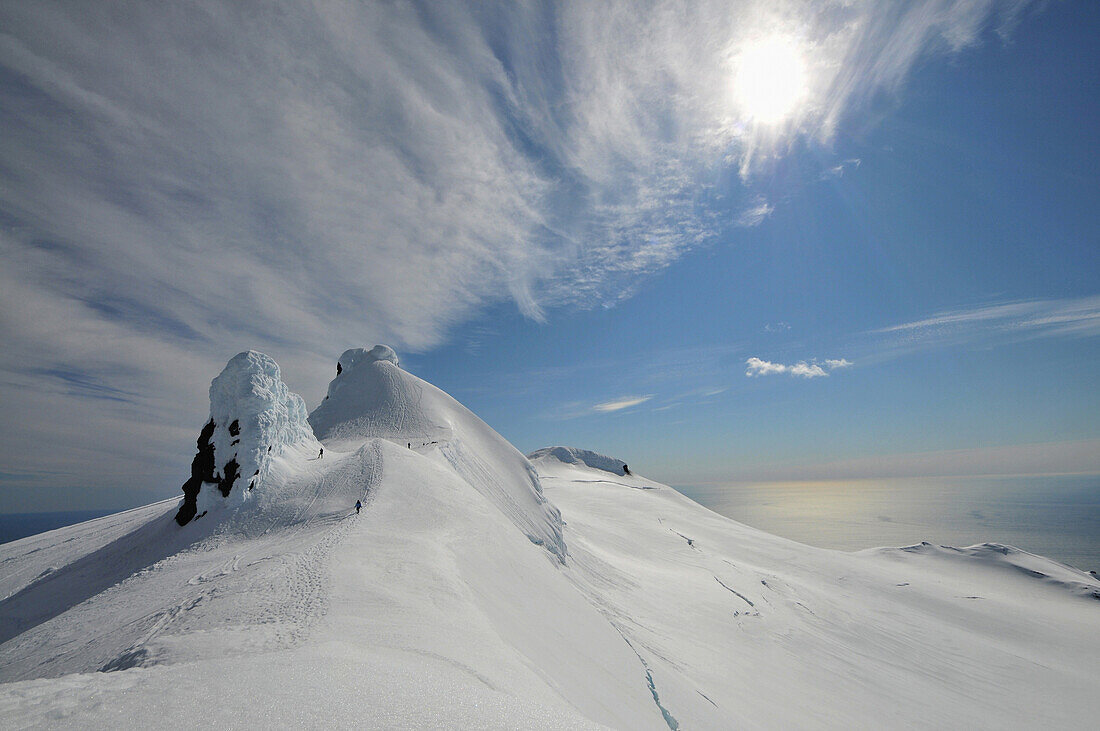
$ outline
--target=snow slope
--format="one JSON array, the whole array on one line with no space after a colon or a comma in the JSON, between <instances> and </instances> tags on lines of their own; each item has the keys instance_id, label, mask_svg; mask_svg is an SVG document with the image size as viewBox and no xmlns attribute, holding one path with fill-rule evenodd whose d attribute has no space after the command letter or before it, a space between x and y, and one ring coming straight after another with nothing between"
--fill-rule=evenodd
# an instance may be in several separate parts
<instances>
[{"instance_id":1,"label":"snow slope","mask_svg":"<svg viewBox=\"0 0 1100 731\"><path fill-rule=\"evenodd\" d=\"M752 529L711 512L673 490L635 475L627 477L554 458L544 452L533 456L549 498L562 510L576 583L628 639L650 669L663 706L686 728L893 727L973 728L1062 727L1085 723L1099 712L1100 584L1090 575L1014 548L989 544L960 549L923 545L850 554L805 546Z\"/></svg>"},{"instance_id":2,"label":"snow slope","mask_svg":"<svg viewBox=\"0 0 1100 731\"><path fill-rule=\"evenodd\" d=\"M191 727L488 728L1064 727L1088 724L1100 711L1100 586L1092 576L1008 547L984 545L960 550L925 545L848 554L805 547L728 520L637 474L623 475L620 460L566 448L541 450L529 461L445 393L400 370L396 357L378 349L342 356L340 372L311 420L326 449L322 460L308 442L285 445L248 497L180 528L169 501L0 546L0 714L4 728L105 726Z\"/></svg>"},{"instance_id":3,"label":"snow slope","mask_svg":"<svg viewBox=\"0 0 1100 731\"><path fill-rule=\"evenodd\" d=\"M308 417L316 435L333 449L348 448L370 438L382 438L408 448L435 453L444 457L456 473L485 496L534 542L564 561L565 552L559 512L545 500L538 477L523 455L464 406L438 388L399 368L397 356L388 346L379 345L370 350L350 349L340 357L336 378L330 383L327 397Z\"/></svg>"}]
</instances>

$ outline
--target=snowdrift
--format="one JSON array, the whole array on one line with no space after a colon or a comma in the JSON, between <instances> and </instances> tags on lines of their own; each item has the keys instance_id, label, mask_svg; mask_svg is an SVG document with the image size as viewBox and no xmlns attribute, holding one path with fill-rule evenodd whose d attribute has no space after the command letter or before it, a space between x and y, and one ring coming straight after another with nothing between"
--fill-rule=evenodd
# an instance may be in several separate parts
<instances>
[{"instance_id":1,"label":"snowdrift","mask_svg":"<svg viewBox=\"0 0 1100 731\"><path fill-rule=\"evenodd\" d=\"M346 351L325 400L308 418L262 354L238 355L211 388L214 462L219 479L232 456L242 475L224 498L215 482L201 481L209 514L180 527L175 499L0 546L0 713L9 727L178 727L533 728L1073 727L1090 725L1100 711L1100 584L1088 574L1006 546L982 544L960 549L925 544L851 554L813 548L755 530L706 510L666 486L622 469L622 460L579 449L555 447L532 453L530 461L451 397L401 369L392 349Z\"/></svg>"}]
</instances>

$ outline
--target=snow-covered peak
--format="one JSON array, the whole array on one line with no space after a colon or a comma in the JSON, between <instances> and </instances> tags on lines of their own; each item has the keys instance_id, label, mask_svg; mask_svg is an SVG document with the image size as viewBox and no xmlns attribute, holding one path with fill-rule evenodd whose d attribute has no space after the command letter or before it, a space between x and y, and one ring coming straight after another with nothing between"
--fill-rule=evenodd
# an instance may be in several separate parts
<instances>
[{"instance_id":1,"label":"snow-covered peak","mask_svg":"<svg viewBox=\"0 0 1100 731\"><path fill-rule=\"evenodd\" d=\"M368 350L361 348L354 348L346 350L339 358L337 366L338 376L345 370L349 370L360 363L368 363L378 361L386 361L396 366L400 365L396 352L389 345L379 344Z\"/></svg>"},{"instance_id":2,"label":"snow-covered peak","mask_svg":"<svg viewBox=\"0 0 1100 731\"><path fill-rule=\"evenodd\" d=\"M309 416L313 431L320 440L339 442L344 441L360 442L366 438L379 437L407 443L432 442L446 437L444 425L434 421L426 410L417 408L419 401L414 392L420 387L399 366L398 356L388 345L377 345L369 349L355 348L346 350L338 360L336 378L330 382L325 399Z\"/></svg>"},{"instance_id":3,"label":"snow-covered peak","mask_svg":"<svg viewBox=\"0 0 1100 731\"><path fill-rule=\"evenodd\" d=\"M436 460L441 460L500 509L536 544L544 546L561 561L566 554L559 511L545 500L537 472L518 450L450 395L400 368L396 354L388 346L380 345L367 350L359 348L346 351L340 358L336 377L330 383L327 396L308 418L318 439L336 451L357 449L369 439L383 438Z\"/></svg>"},{"instance_id":4,"label":"snow-covered peak","mask_svg":"<svg viewBox=\"0 0 1100 731\"><path fill-rule=\"evenodd\" d=\"M540 461L556 461L567 464L581 465L622 476L626 474L627 464L621 460L592 451L573 447L556 446L537 450L528 455L528 459L533 462Z\"/></svg>"},{"instance_id":5,"label":"snow-covered peak","mask_svg":"<svg viewBox=\"0 0 1100 731\"><path fill-rule=\"evenodd\" d=\"M279 367L271 357L256 351L247 351L234 356L210 385L210 418L200 434L197 454L192 465L192 475L183 488L185 498L176 519L182 525L220 502L215 493L220 493L221 502L232 496L237 501L244 500L247 492L259 485L267 474L272 459L280 455L287 446L299 444L312 447L316 443L303 399L283 384Z\"/></svg>"}]
</instances>

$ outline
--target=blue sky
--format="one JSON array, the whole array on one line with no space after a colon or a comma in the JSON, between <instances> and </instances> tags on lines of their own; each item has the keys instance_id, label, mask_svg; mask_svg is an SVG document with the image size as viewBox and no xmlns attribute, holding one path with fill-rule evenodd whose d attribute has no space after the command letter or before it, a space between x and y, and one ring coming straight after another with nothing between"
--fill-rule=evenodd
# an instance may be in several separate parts
<instances>
[{"instance_id":1,"label":"blue sky","mask_svg":"<svg viewBox=\"0 0 1100 731\"><path fill-rule=\"evenodd\" d=\"M1100 48L1100 9L1093 4L941 0L926 2L589 3L580 5L296 4L277 14L244 17L212 3L173 12L44 4L6 6L0 24L0 321L1 509L6 512L129 506L173 494L186 475L210 380L233 354L251 346L277 358L291 387L316 404L344 348L388 341L413 371L452 393L524 451L560 442L610 452L658 479L675 484L900 476L1100 472L1100 184ZM752 59L763 47L798 59L797 91L776 113L750 94Z\"/></svg>"},{"instance_id":2,"label":"blue sky","mask_svg":"<svg viewBox=\"0 0 1100 731\"><path fill-rule=\"evenodd\" d=\"M995 41L915 68L901 99L893 100L873 123L848 127L825 149L813 145L794 151L758 182L775 209L759 226L725 232L711 247L690 254L651 280L637 296L610 309L559 315L540 328L502 311L486 317L473 336L415 360L427 377L452 389L525 448L548 441L576 441L635 458L671 481L902 476L1096 470L1100 464L1100 352L1097 291L1100 284L1100 208L1096 183L1100 154L1094 123L1100 116L1100 62L1093 39L1100 17L1095 7L1053 7L1028 18L1007 43ZM747 358L780 363L844 358L853 364L823 377L745 376ZM513 380L514 391L498 390L478 377L478 367L487 361ZM595 411L595 404L646 397L647 401L612 412Z\"/></svg>"}]
</instances>

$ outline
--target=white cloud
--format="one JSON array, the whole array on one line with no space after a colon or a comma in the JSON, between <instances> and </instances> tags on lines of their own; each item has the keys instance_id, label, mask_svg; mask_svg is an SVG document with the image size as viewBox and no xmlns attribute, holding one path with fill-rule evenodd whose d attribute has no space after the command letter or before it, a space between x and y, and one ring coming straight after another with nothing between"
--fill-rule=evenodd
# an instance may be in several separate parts
<instances>
[{"instance_id":1,"label":"white cloud","mask_svg":"<svg viewBox=\"0 0 1100 731\"><path fill-rule=\"evenodd\" d=\"M746 376L759 376L785 373L789 370L787 365L774 363L760 359L756 357L749 357L746 362L747 367Z\"/></svg>"},{"instance_id":2,"label":"white cloud","mask_svg":"<svg viewBox=\"0 0 1100 731\"><path fill-rule=\"evenodd\" d=\"M853 168L858 168L861 164L861 159L857 158L851 158L843 161L839 164L832 167L823 172L821 176L822 181L831 178L838 178L843 176L846 169Z\"/></svg>"},{"instance_id":3,"label":"white cloud","mask_svg":"<svg viewBox=\"0 0 1100 731\"><path fill-rule=\"evenodd\" d=\"M801 361L791 365L771 362L755 357L751 357L746 360L746 376L753 377L780 374L787 374L797 377L808 378L827 377L830 370L852 366L851 362L844 359L828 359L823 362L825 367L815 359L809 362Z\"/></svg>"},{"instance_id":4,"label":"white cloud","mask_svg":"<svg viewBox=\"0 0 1100 731\"><path fill-rule=\"evenodd\" d=\"M736 221L736 224L741 227L753 227L760 224L774 211L774 207L770 205L763 198L758 198L753 205L741 212Z\"/></svg>"},{"instance_id":5,"label":"white cloud","mask_svg":"<svg viewBox=\"0 0 1100 731\"><path fill-rule=\"evenodd\" d=\"M804 362L800 362L788 367L788 372L792 375L806 378L823 377L828 375L824 369L816 363L810 364Z\"/></svg>"},{"instance_id":6,"label":"white cloud","mask_svg":"<svg viewBox=\"0 0 1100 731\"><path fill-rule=\"evenodd\" d=\"M591 417L595 414L604 414L616 412L631 408L651 400L653 395L632 395L601 403L595 404L583 401L558 402L540 416L544 418L555 420L568 420Z\"/></svg>"},{"instance_id":7,"label":"white cloud","mask_svg":"<svg viewBox=\"0 0 1100 731\"><path fill-rule=\"evenodd\" d=\"M617 411L638 405L651 399L652 395L645 395L643 396L628 396L616 400L594 405L593 410L600 412L612 412Z\"/></svg>"}]
</instances>

